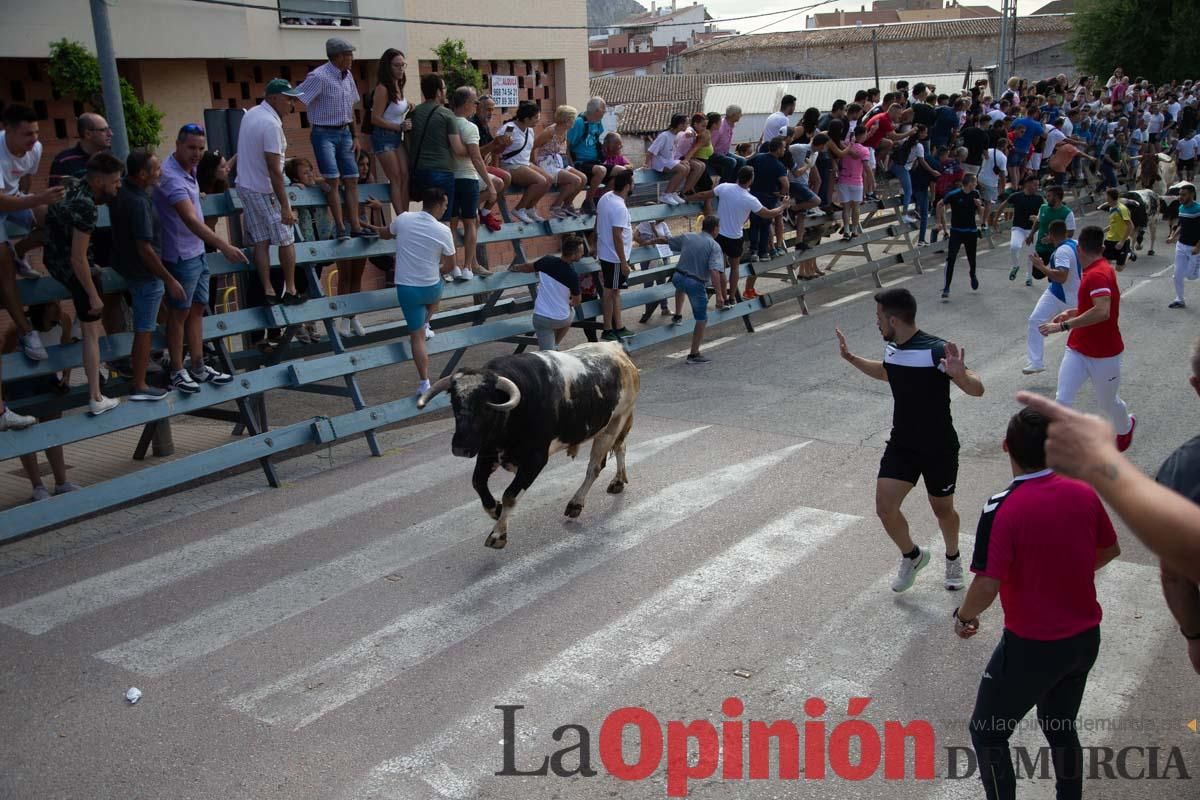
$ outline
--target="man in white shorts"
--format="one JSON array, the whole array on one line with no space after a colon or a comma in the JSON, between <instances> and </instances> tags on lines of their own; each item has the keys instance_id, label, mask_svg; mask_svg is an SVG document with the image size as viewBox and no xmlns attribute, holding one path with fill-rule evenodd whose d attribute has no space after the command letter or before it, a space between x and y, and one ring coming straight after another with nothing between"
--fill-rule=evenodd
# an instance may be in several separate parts
<instances>
[{"instance_id":1,"label":"man in white shorts","mask_svg":"<svg viewBox=\"0 0 1200 800\"><path fill-rule=\"evenodd\" d=\"M286 191L283 166L287 145L283 130L282 116L294 112L294 98L301 95L285 80L277 77L267 84L264 100L245 114L238 134L238 164L236 187L243 206L243 230L247 242L253 246L255 266L268 303L273 305L279 302L289 305L298 305L308 299L297 292L295 280L295 256L293 227L297 222ZM278 297L270 279L270 245L277 245L284 282L284 295Z\"/></svg>"},{"instance_id":2,"label":"man in white shorts","mask_svg":"<svg viewBox=\"0 0 1200 800\"><path fill-rule=\"evenodd\" d=\"M1009 195L997 208L996 212L998 216L1006 205L1013 209L1013 216L1009 247L1011 266L1008 280L1015 280L1020 271L1025 249L1034 244L1038 213L1045 203L1044 198L1037 193L1038 177L1034 172L1028 172L1022 179L1021 191ZM1027 279L1032 286L1032 263L1026 260Z\"/></svg>"},{"instance_id":3,"label":"man in white shorts","mask_svg":"<svg viewBox=\"0 0 1200 800\"><path fill-rule=\"evenodd\" d=\"M1179 188L1180 203L1176 225L1166 241L1176 243L1173 280L1177 297L1167 307L1174 309L1181 309L1186 307L1184 299L1184 280L1200 280L1200 205L1196 201L1196 188L1191 184L1184 184Z\"/></svg>"},{"instance_id":4,"label":"man in white shorts","mask_svg":"<svg viewBox=\"0 0 1200 800\"><path fill-rule=\"evenodd\" d=\"M1062 219L1050 223L1047 238L1053 246L1053 263L1049 265L1036 255L1030 255L1031 262L1047 275L1049 284L1038 301L1028 321L1027 344L1027 362L1022 372L1027 375L1044 372L1044 339L1039 327L1070 307L1069 298L1077 298L1082 269L1079 262L1077 242L1068 238L1067 224Z\"/></svg>"},{"instance_id":5,"label":"man in white shorts","mask_svg":"<svg viewBox=\"0 0 1200 800\"><path fill-rule=\"evenodd\" d=\"M994 204L998 201L1000 192L1003 188L1007 174L1007 154L1009 143L1007 139L1002 138L996 142L995 147L985 151L983 161L979 168L977 175L980 194L984 204L984 215L985 225L990 227L993 223L992 217ZM963 164L965 174L968 165Z\"/></svg>"}]
</instances>

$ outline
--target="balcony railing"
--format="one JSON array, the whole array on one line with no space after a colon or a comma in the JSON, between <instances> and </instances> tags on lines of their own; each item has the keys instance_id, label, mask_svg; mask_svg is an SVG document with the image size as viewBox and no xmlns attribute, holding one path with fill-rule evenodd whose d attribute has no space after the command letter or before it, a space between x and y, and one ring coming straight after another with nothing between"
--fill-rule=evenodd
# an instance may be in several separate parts
<instances>
[{"instance_id":1,"label":"balcony railing","mask_svg":"<svg viewBox=\"0 0 1200 800\"><path fill-rule=\"evenodd\" d=\"M357 12L355 0L278 0L281 24L332 27L344 27L357 25Z\"/></svg>"}]
</instances>

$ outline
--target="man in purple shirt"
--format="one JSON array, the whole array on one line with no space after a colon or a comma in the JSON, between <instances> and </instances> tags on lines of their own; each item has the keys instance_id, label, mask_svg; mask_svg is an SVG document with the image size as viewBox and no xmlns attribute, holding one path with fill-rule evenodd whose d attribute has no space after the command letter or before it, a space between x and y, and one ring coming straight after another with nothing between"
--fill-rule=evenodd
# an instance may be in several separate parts
<instances>
[{"instance_id":1,"label":"man in purple shirt","mask_svg":"<svg viewBox=\"0 0 1200 800\"><path fill-rule=\"evenodd\" d=\"M326 43L328 61L310 72L296 90L303 98L311 127L311 141L320 175L333 187L327 194L327 202L338 241L347 241L350 237L377 238L377 233L360 223L357 184L359 173L356 157L359 149L353 106L359 101L358 85L350 72L355 46L340 38L329 38ZM345 185L345 218L338 196L339 181Z\"/></svg>"},{"instance_id":2,"label":"man in purple shirt","mask_svg":"<svg viewBox=\"0 0 1200 800\"><path fill-rule=\"evenodd\" d=\"M171 366L171 387L179 392L192 394L200 391L199 383L228 384L233 378L204 364L202 320L208 300L209 274L205 254L205 244L210 245L232 263L248 263L246 254L221 239L204 222L195 170L206 149L205 130L199 125L189 124L181 127L174 152L162 162L160 181L153 194L153 200L160 220L162 245L162 262L184 290L182 299L169 295L166 300L169 311L167 337ZM190 371L183 368L183 347L185 332L191 356Z\"/></svg>"},{"instance_id":3,"label":"man in purple shirt","mask_svg":"<svg viewBox=\"0 0 1200 800\"><path fill-rule=\"evenodd\" d=\"M712 136L713 155L709 158L709 163L723 181L729 182L735 178L739 169L746 164L747 160L731 151L735 126L742 116L742 109L736 105L730 105L727 109L723 118L717 130Z\"/></svg>"}]
</instances>

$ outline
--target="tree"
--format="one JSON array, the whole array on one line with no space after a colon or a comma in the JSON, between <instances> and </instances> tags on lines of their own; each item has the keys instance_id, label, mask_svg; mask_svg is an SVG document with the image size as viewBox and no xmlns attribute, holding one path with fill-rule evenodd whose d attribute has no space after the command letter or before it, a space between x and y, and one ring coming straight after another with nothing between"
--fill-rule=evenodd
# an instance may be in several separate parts
<instances>
[{"instance_id":1,"label":"tree","mask_svg":"<svg viewBox=\"0 0 1200 800\"><path fill-rule=\"evenodd\" d=\"M1111 74L1114 67L1120 66L1131 79L1142 77L1157 83L1193 76L1200 69L1200 51L1194 45L1196 0L1079 0L1075 7L1069 46L1084 71L1104 78Z\"/></svg>"},{"instance_id":2,"label":"tree","mask_svg":"<svg viewBox=\"0 0 1200 800\"><path fill-rule=\"evenodd\" d=\"M97 113L104 114L105 110L102 92L99 66L96 58L82 44L64 39L51 43L49 73L53 88L59 95L73 97ZM142 102L128 81L120 79L120 88L128 138L131 148L157 146L160 141L160 131L163 113L151 104Z\"/></svg>"},{"instance_id":3,"label":"tree","mask_svg":"<svg viewBox=\"0 0 1200 800\"><path fill-rule=\"evenodd\" d=\"M439 71L445 81L448 95L461 86L470 86L483 93L483 81L481 73L472 65L463 41L459 40L446 39L433 50L438 59Z\"/></svg>"}]
</instances>

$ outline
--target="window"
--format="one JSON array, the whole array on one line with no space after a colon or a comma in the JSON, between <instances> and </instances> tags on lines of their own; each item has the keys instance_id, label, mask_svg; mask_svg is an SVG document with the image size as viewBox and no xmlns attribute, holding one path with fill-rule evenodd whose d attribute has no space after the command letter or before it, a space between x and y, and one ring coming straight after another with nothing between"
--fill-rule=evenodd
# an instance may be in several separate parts
<instances>
[{"instance_id":1,"label":"window","mask_svg":"<svg viewBox=\"0 0 1200 800\"><path fill-rule=\"evenodd\" d=\"M333 27L347 27L357 25L355 0L278 0L281 24L290 25Z\"/></svg>"}]
</instances>

